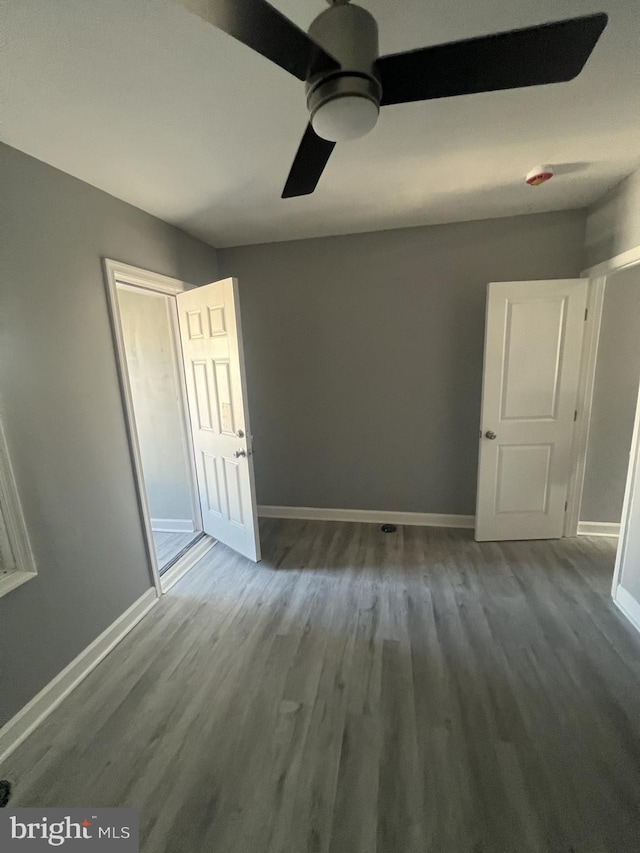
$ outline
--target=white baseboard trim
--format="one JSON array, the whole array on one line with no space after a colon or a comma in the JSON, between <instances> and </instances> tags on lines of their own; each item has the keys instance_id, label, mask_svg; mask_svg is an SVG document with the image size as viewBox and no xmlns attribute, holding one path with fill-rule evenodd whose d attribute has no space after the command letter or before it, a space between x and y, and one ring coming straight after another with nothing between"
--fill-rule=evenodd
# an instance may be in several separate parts
<instances>
[{"instance_id":1,"label":"white baseboard trim","mask_svg":"<svg viewBox=\"0 0 640 853\"><path fill-rule=\"evenodd\" d=\"M620 533L620 523L606 522L594 522L580 521L578 525L577 535L588 536L596 536L619 537Z\"/></svg>"},{"instance_id":2,"label":"white baseboard trim","mask_svg":"<svg viewBox=\"0 0 640 853\"><path fill-rule=\"evenodd\" d=\"M634 627L640 632L640 603L622 586L618 584L613 601L618 608Z\"/></svg>"},{"instance_id":3,"label":"white baseboard trim","mask_svg":"<svg viewBox=\"0 0 640 853\"><path fill-rule=\"evenodd\" d=\"M407 525L473 529L475 525L475 516L431 513L398 512L365 510L301 507L275 506L258 506L258 515L262 517L291 519L329 521L343 521L373 523L391 523L401 525Z\"/></svg>"},{"instance_id":4,"label":"white baseboard trim","mask_svg":"<svg viewBox=\"0 0 640 853\"><path fill-rule=\"evenodd\" d=\"M200 539L172 566L164 573L160 577L160 582L162 593L166 593L173 586L216 544L216 540L206 534L204 537Z\"/></svg>"},{"instance_id":5,"label":"white baseboard trim","mask_svg":"<svg viewBox=\"0 0 640 853\"><path fill-rule=\"evenodd\" d=\"M6 759L106 656L159 601L155 587L146 592L87 647L10 720L0 730L0 763Z\"/></svg>"},{"instance_id":6,"label":"white baseboard trim","mask_svg":"<svg viewBox=\"0 0 640 853\"><path fill-rule=\"evenodd\" d=\"M194 532L194 525L192 519L170 519L172 518L157 519L151 518L151 527L153 532L170 532L174 533L181 532Z\"/></svg>"}]
</instances>

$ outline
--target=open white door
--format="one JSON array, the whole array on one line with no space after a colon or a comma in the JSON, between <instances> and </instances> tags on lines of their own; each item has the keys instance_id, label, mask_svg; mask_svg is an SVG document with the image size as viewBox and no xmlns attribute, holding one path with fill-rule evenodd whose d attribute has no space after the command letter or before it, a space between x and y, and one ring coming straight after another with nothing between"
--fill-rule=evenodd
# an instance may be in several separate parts
<instances>
[{"instance_id":1,"label":"open white door","mask_svg":"<svg viewBox=\"0 0 640 853\"><path fill-rule=\"evenodd\" d=\"M248 412L237 281L230 278L177 294L177 303L188 399L204 531L254 561L260 560L260 550L249 416Z\"/></svg>"},{"instance_id":2,"label":"open white door","mask_svg":"<svg viewBox=\"0 0 640 853\"><path fill-rule=\"evenodd\" d=\"M586 279L491 283L488 289L476 520L476 539L480 541L558 538L562 536L570 463L588 284Z\"/></svg>"}]
</instances>

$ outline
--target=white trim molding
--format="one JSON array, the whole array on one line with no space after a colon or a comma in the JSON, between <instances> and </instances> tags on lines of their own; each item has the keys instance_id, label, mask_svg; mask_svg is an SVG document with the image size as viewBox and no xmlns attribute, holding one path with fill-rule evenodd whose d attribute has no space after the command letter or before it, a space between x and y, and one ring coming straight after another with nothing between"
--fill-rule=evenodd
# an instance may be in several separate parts
<instances>
[{"instance_id":1,"label":"white trim molding","mask_svg":"<svg viewBox=\"0 0 640 853\"><path fill-rule=\"evenodd\" d=\"M0 763L8 757L75 688L109 653L159 601L155 588L151 588L146 592L89 645L10 720L0 730Z\"/></svg>"},{"instance_id":2,"label":"white trim molding","mask_svg":"<svg viewBox=\"0 0 640 853\"><path fill-rule=\"evenodd\" d=\"M640 245L585 270L580 275L584 277L596 277L605 276L612 273L640 263Z\"/></svg>"},{"instance_id":3,"label":"white trim molding","mask_svg":"<svg viewBox=\"0 0 640 853\"><path fill-rule=\"evenodd\" d=\"M186 519L160 518L156 519L150 518L151 526L153 532L167 532L171 533L188 532L195 532L193 521L191 518Z\"/></svg>"},{"instance_id":4,"label":"white trim molding","mask_svg":"<svg viewBox=\"0 0 640 853\"><path fill-rule=\"evenodd\" d=\"M613 599L615 604L632 625L640 632L640 605L626 589L620 585L618 585Z\"/></svg>"},{"instance_id":5,"label":"white trim molding","mask_svg":"<svg viewBox=\"0 0 640 853\"><path fill-rule=\"evenodd\" d=\"M327 521L340 521L374 523L378 524L389 523L401 525L473 529L475 525L475 515L464 515L368 510L304 507L276 506L258 506L258 513L259 517L274 518Z\"/></svg>"},{"instance_id":6,"label":"white trim molding","mask_svg":"<svg viewBox=\"0 0 640 853\"><path fill-rule=\"evenodd\" d=\"M578 525L577 534L580 536L592 536L619 537L620 533L620 523L608 522L596 522L580 521Z\"/></svg>"},{"instance_id":7,"label":"white trim molding","mask_svg":"<svg viewBox=\"0 0 640 853\"><path fill-rule=\"evenodd\" d=\"M564 536L572 537L578 534L578 529L586 469L586 462L595 380L595 376L606 281L605 276L590 280L587 301L587 318L583 344L576 400L576 417L571 452L571 470L567 490L567 510L565 518Z\"/></svg>"},{"instance_id":8,"label":"white trim molding","mask_svg":"<svg viewBox=\"0 0 640 853\"><path fill-rule=\"evenodd\" d=\"M195 286L185 282L171 277L132 266L112 259L104 258L105 273L109 282L114 285L118 282L172 295L188 290Z\"/></svg>"}]
</instances>

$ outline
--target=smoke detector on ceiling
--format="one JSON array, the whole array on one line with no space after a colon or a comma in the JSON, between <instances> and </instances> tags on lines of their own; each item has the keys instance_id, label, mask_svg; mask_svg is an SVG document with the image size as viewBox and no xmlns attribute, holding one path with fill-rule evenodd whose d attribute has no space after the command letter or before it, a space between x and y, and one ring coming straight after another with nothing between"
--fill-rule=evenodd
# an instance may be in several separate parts
<instances>
[{"instance_id":1,"label":"smoke detector on ceiling","mask_svg":"<svg viewBox=\"0 0 640 853\"><path fill-rule=\"evenodd\" d=\"M540 165L530 171L526 176L525 180L528 185L533 186L539 185L549 180L555 175L552 167L548 165Z\"/></svg>"}]
</instances>

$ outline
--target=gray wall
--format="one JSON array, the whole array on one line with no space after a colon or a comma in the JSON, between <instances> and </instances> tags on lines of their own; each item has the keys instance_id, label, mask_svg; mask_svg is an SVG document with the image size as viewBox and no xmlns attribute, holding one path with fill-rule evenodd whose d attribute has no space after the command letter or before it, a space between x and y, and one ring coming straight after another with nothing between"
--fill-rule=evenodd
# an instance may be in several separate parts
<instances>
[{"instance_id":1,"label":"gray wall","mask_svg":"<svg viewBox=\"0 0 640 853\"><path fill-rule=\"evenodd\" d=\"M263 504L474 514L486 288L491 280L544 279L577 276L583 264L584 214L575 211L234 248L219 252L222 273L239 277L259 502Z\"/></svg>"},{"instance_id":2,"label":"gray wall","mask_svg":"<svg viewBox=\"0 0 640 853\"><path fill-rule=\"evenodd\" d=\"M9 450L38 567L39 576L0 599L0 724L7 720L125 610L151 585L135 494L107 311L101 261L103 255L200 284L217 277L216 251L172 227L69 176L6 146L0 146L1 321L0 338L0 399Z\"/></svg>"},{"instance_id":3,"label":"gray wall","mask_svg":"<svg viewBox=\"0 0 640 853\"><path fill-rule=\"evenodd\" d=\"M180 408L178 404L180 392L177 378L172 334L168 310L170 297L153 293L118 288L118 298L128 370L149 510L152 521L173 520L193 521L189 474Z\"/></svg>"},{"instance_id":4,"label":"gray wall","mask_svg":"<svg viewBox=\"0 0 640 853\"><path fill-rule=\"evenodd\" d=\"M640 266L617 273L609 278L606 286L597 358L594 392L581 511L581 520L619 523L621 517L640 374Z\"/></svg>"},{"instance_id":5,"label":"gray wall","mask_svg":"<svg viewBox=\"0 0 640 853\"><path fill-rule=\"evenodd\" d=\"M588 210L585 238L585 267L590 267L640 245L640 168L614 187Z\"/></svg>"}]
</instances>

